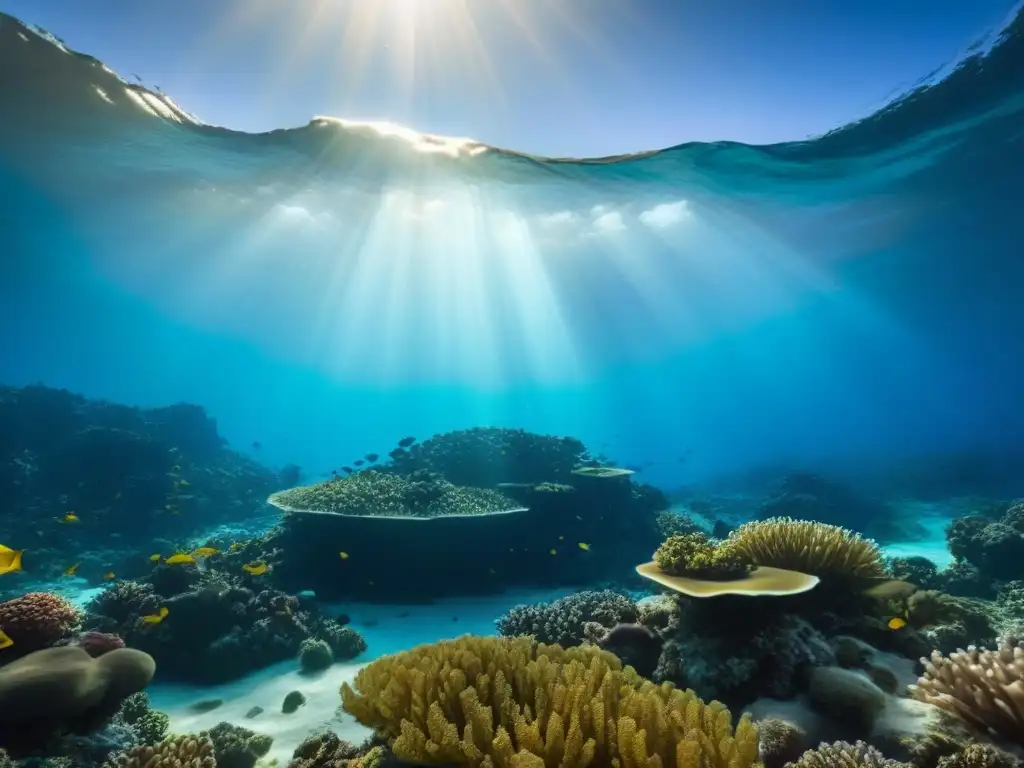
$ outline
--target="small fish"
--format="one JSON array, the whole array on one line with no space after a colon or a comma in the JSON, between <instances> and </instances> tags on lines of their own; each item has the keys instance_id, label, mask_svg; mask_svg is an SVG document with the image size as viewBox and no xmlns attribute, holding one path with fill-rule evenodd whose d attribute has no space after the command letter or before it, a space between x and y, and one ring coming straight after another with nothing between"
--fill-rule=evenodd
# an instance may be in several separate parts
<instances>
[{"instance_id":1,"label":"small fish","mask_svg":"<svg viewBox=\"0 0 1024 768\"><path fill-rule=\"evenodd\" d=\"M584 520L583 519L581 516L577 515L575 515L575 518L580 521Z\"/></svg>"},{"instance_id":2,"label":"small fish","mask_svg":"<svg viewBox=\"0 0 1024 768\"><path fill-rule=\"evenodd\" d=\"M13 646L14 642L7 634L0 630L0 650Z\"/></svg>"},{"instance_id":3,"label":"small fish","mask_svg":"<svg viewBox=\"0 0 1024 768\"><path fill-rule=\"evenodd\" d=\"M140 622L144 625L155 625L160 623L169 613L169 609L166 607L161 607L157 614L145 615L140 618Z\"/></svg>"},{"instance_id":4,"label":"small fish","mask_svg":"<svg viewBox=\"0 0 1024 768\"><path fill-rule=\"evenodd\" d=\"M339 553L340 559L345 560L349 559L349 555L348 553L344 551L340 551Z\"/></svg>"},{"instance_id":5,"label":"small fish","mask_svg":"<svg viewBox=\"0 0 1024 768\"><path fill-rule=\"evenodd\" d=\"M260 442L258 441L253 441L252 444L252 448L255 450L261 450L262 446Z\"/></svg>"},{"instance_id":6,"label":"small fish","mask_svg":"<svg viewBox=\"0 0 1024 768\"><path fill-rule=\"evenodd\" d=\"M352 474L355 470L351 467L347 466L343 466L341 469L347 474Z\"/></svg>"},{"instance_id":7,"label":"small fish","mask_svg":"<svg viewBox=\"0 0 1024 768\"><path fill-rule=\"evenodd\" d=\"M554 548L553 548L549 550L550 554L550 555L554 556L557 555L557 550Z\"/></svg>"},{"instance_id":8,"label":"small fish","mask_svg":"<svg viewBox=\"0 0 1024 768\"><path fill-rule=\"evenodd\" d=\"M61 518L57 521L63 524L74 524L79 522L79 517L73 512L68 512Z\"/></svg>"},{"instance_id":9,"label":"small fish","mask_svg":"<svg viewBox=\"0 0 1024 768\"><path fill-rule=\"evenodd\" d=\"M406 452L401 448L395 448L387 454L394 459L399 459L405 456Z\"/></svg>"},{"instance_id":10,"label":"small fish","mask_svg":"<svg viewBox=\"0 0 1024 768\"><path fill-rule=\"evenodd\" d=\"M20 571L22 570L22 562L23 550L15 550L0 544L0 575Z\"/></svg>"},{"instance_id":11,"label":"small fish","mask_svg":"<svg viewBox=\"0 0 1024 768\"><path fill-rule=\"evenodd\" d=\"M76 575L78 569L80 564L76 563L70 566L63 571L64 575L71 577Z\"/></svg>"},{"instance_id":12,"label":"small fish","mask_svg":"<svg viewBox=\"0 0 1024 768\"><path fill-rule=\"evenodd\" d=\"M893 600L906 599L919 590L918 587L908 582L900 580L885 580L869 588L864 590L864 594L870 597L881 599L889 599Z\"/></svg>"},{"instance_id":13,"label":"small fish","mask_svg":"<svg viewBox=\"0 0 1024 768\"><path fill-rule=\"evenodd\" d=\"M195 558L208 557L217 554L221 551L212 547L199 547L191 553Z\"/></svg>"},{"instance_id":14,"label":"small fish","mask_svg":"<svg viewBox=\"0 0 1024 768\"><path fill-rule=\"evenodd\" d=\"M564 535L561 535L557 537L559 541L564 541Z\"/></svg>"},{"instance_id":15,"label":"small fish","mask_svg":"<svg viewBox=\"0 0 1024 768\"><path fill-rule=\"evenodd\" d=\"M242 544L238 542L233 542L229 547L229 552L237 552L244 548Z\"/></svg>"},{"instance_id":16,"label":"small fish","mask_svg":"<svg viewBox=\"0 0 1024 768\"><path fill-rule=\"evenodd\" d=\"M190 486L191 484L188 480L182 479L177 480L177 485L184 487Z\"/></svg>"},{"instance_id":17,"label":"small fish","mask_svg":"<svg viewBox=\"0 0 1024 768\"><path fill-rule=\"evenodd\" d=\"M907 625L907 621L901 617L897 616L890 619L887 623L888 628L892 630L897 630L901 629Z\"/></svg>"},{"instance_id":18,"label":"small fish","mask_svg":"<svg viewBox=\"0 0 1024 768\"><path fill-rule=\"evenodd\" d=\"M148 558L150 562L155 563L159 563L161 559L161 556L158 552L157 554L153 554Z\"/></svg>"},{"instance_id":19,"label":"small fish","mask_svg":"<svg viewBox=\"0 0 1024 768\"><path fill-rule=\"evenodd\" d=\"M113 580L116 578L116 574L112 571L110 571L103 575L103 580L108 581Z\"/></svg>"},{"instance_id":20,"label":"small fish","mask_svg":"<svg viewBox=\"0 0 1024 768\"><path fill-rule=\"evenodd\" d=\"M353 462L354 466L358 467L362 466L365 462L364 460L360 459Z\"/></svg>"},{"instance_id":21,"label":"small fish","mask_svg":"<svg viewBox=\"0 0 1024 768\"><path fill-rule=\"evenodd\" d=\"M263 562L251 562L243 565L242 569L251 575L256 576L264 575L269 570L267 564Z\"/></svg>"},{"instance_id":22,"label":"small fish","mask_svg":"<svg viewBox=\"0 0 1024 768\"><path fill-rule=\"evenodd\" d=\"M591 549L591 545L589 543L583 542L578 542L578 546L581 550L585 551L589 551Z\"/></svg>"},{"instance_id":23,"label":"small fish","mask_svg":"<svg viewBox=\"0 0 1024 768\"><path fill-rule=\"evenodd\" d=\"M191 554L183 552L178 552L169 557L164 562L169 565L186 564L193 564L197 561Z\"/></svg>"},{"instance_id":24,"label":"small fish","mask_svg":"<svg viewBox=\"0 0 1024 768\"><path fill-rule=\"evenodd\" d=\"M379 457L378 454L372 453L368 453L365 457L366 461L373 463L377 461Z\"/></svg>"},{"instance_id":25,"label":"small fish","mask_svg":"<svg viewBox=\"0 0 1024 768\"><path fill-rule=\"evenodd\" d=\"M398 441L398 446L402 448L408 448L416 442L416 438L409 436L405 437Z\"/></svg>"}]
</instances>

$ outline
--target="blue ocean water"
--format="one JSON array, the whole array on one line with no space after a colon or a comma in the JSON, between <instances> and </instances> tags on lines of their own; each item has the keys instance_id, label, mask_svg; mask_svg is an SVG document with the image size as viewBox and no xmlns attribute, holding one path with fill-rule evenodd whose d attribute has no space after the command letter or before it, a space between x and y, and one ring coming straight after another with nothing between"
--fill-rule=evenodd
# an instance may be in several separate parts
<instances>
[{"instance_id":1,"label":"blue ocean water","mask_svg":"<svg viewBox=\"0 0 1024 768\"><path fill-rule=\"evenodd\" d=\"M488 423L577 436L623 463L646 464L645 479L669 487L776 463L873 465L938 453L972 452L1005 461L1023 452L1021 264L1017 223L1024 175L1019 128L1024 99L1024 45L1020 15L993 42L875 114L814 140L759 147L729 143L687 144L656 152L595 160L553 160L387 127L318 119L303 127L253 136L201 123L163 94L150 92L6 16L0 22L0 180L3 189L0 380L14 385L36 381L130 404L200 403L217 419L222 434L243 450L257 440L267 461L326 472L345 456L388 448L398 438Z\"/></svg>"}]
</instances>

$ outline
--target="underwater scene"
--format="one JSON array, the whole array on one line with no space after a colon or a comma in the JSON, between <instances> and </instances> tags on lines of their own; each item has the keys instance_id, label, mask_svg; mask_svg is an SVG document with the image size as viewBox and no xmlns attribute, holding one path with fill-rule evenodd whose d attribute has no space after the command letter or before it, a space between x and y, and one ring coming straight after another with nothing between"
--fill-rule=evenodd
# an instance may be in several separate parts
<instances>
[{"instance_id":1,"label":"underwater scene","mask_svg":"<svg viewBox=\"0 0 1024 768\"><path fill-rule=\"evenodd\" d=\"M0 768L403 768L1019 768L1024 760L1024 185L1024 14L1018 12L988 40L868 116L813 139L779 144L693 143L637 154L583 160L547 158L391 125L318 117L303 127L252 134L208 124L173 97L21 18L0 17Z\"/></svg>"}]
</instances>

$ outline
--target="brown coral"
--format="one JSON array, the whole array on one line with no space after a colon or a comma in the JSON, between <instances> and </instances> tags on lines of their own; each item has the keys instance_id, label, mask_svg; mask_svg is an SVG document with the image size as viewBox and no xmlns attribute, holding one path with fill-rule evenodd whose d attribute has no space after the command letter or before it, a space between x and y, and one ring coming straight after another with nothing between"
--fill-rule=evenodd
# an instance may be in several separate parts
<instances>
[{"instance_id":1,"label":"brown coral","mask_svg":"<svg viewBox=\"0 0 1024 768\"><path fill-rule=\"evenodd\" d=\"M34 592L0 603L0 628L13 640L14 645L5 651L5 659L24 655L30 652L50 647L69 636L79 624L82 615L75 606L60 596L45 592Z\"/></svg>"},{"instance_id":2,"label":"brown coral","mask_svg":"<svg viewBox=\"0 0 1024 768\"><path fill-rule=\"evenodd\" d=\"M214 746L207 734L201 733L196 736L191 735L172 737L155 746L143 746L133 748L121 753L108 761L107 766L111 768L216 768L217 764L214 755Z\"/></svg>"},{"instance_id":3,"label":"brown coral","mask_svg":"<svg viewBox=\"0 0 1024 768\"><path fill-rule=\"evenodd\" d=\"M920 659L926 670L916 685L908 688L914 698L937 706L960 717L965 722L982 733L1001 736L1018 745L1024 746L1024 648L1004 642L998 650L977 649L971 646L967 651L954 652L947 657L937 651L933 652L930 659Z\"/></svg>"},{"instance_id":4,"label":"brown coral","mask_svg":"<svg viewBox=\"0 0 1024 768\"><path fill-rule=\"evenodd\" d=\"M746 768L757 764L757 733L748 717L741 718L734 731L728 710L718 702L706 704L693 693L646 681L612 655L591 647L565 649L536 643L529 637L465 637L428 645L373 661L357 675L354 688L342 685L343 707L363 723L394 739L393 752L402 761L424 764L450 763L471 768L583 768L590 765L633 767L665 765L683 768Z\"/></svg>"},{"instance_id":5,"label":"brown coral","mask_svg":"<svg viewBox=\"0 0 1024 768\"><path fill-rule=\"evenodd\" d=\"M815 749L805 752L797 761L788 764L786 768L912 768L908 764L885 758L883 754L873 747L861 741L851 744L842 741L831 744L824 743Z\"/></svg>"},{"instance_id":6,"label":"brown coral","mask_svg":"<svg viewBox=\"0 0 1024 768\"><path fill-rule=\"evenodd\" d=\"M884 577L885 571L881 551L875 542L842 527L811 521L795 520L788 518L770 518L765 520L745 523L731 533L724 544L748 562L758 565L798 571L823 577L849 577L875 579Z\"/></svg>"}]
</instances>

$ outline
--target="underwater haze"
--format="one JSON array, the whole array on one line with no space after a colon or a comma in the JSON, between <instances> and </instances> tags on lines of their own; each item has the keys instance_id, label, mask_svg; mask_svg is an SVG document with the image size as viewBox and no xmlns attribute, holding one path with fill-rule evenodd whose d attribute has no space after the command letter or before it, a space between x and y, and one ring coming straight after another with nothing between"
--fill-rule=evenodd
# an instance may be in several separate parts
<instances>
[{"instance_id":1,"label":"underwater haze","mask_svg":"<svg viewBox=\"0 0 1024 768\"><path fill-rule=\"evenodd\" d=\"M814 140L774 145L690 144L635 155L588 160L548 159L398 127L317 118L304 127L253 135L205 124L167 94L150 91L12 17L0 16L0 324L0 381L18 386L36 381L116 402L152 406L184 401L205 406L231 444L243 450L258 441L262 460L326 473L347 456L389 449L398 438L489 424L574 436L621 462L644 466L644 481L672 487L775 465L873 467L943 455L974 455L1022 483L1024 354L1020 212L1024 196L1024 17L1018 15L997 39L878 113Z\"/></svg>"}]
</instances>

